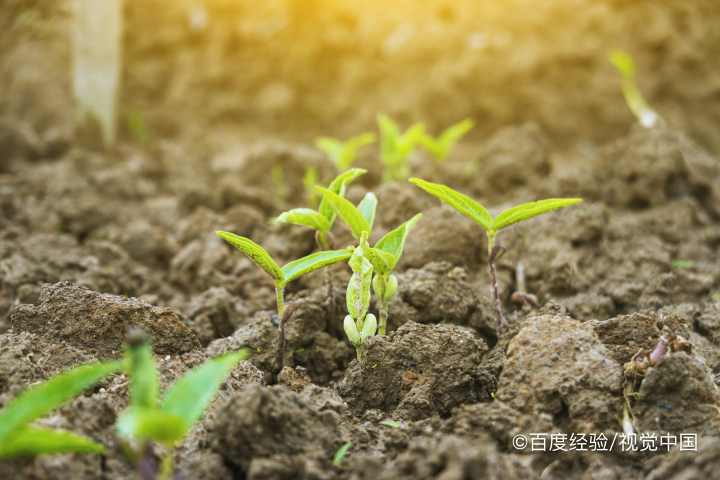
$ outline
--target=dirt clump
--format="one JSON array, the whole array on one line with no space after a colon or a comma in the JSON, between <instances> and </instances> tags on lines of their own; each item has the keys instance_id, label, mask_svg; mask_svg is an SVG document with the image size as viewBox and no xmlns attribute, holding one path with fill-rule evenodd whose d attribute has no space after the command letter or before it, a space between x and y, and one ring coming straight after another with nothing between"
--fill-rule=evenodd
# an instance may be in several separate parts
<instances>
[{"instance_id":1,"label":"dirt clump","mask_svg":"<svg viewBox=\"0 0 720 480\"><path fill-rule=\"evenodd\" d=\"M483 341L459 329L443 325L428 326L409 322L387 336L373 336L366 341L361 362L351 361L346 379L338 385L338 392L347 401L350 408L356 415L362 415L366 410L377 409L396 419L416 420L439 414L447 415L455 407L461 404L491 401L490 393L495 391L495 379L481 365L482 354L488 349Z\"/></svg>"},{"instance_id":2,"label":"dirt clump","mask_svg":"<svg viewBox=\"0 0 720 480\"><path fill-rule=\"evenodd\" d=\"M149 335L155 354L181 354L201 347L196 337L178 318L171 309L155 307L139 299L98 293L91 291L84 287L77 287L68 282L61 282L53 285L47 284L43 285L38 305L22 305L16 308L12 316L13 330L17 332L30 332L49 339L60 340L102 358L117 357L121 356L123 342L128 331L133 327L139 327Z\"/></svg>"},{"instance_id":3,"label":"dirt clump","mask_svg":"<svg viewBox=\"0 0 720 480\"><path fill-rule=\"evenodd\" d=\"M295 367L295 369L285 366L278 375L278 384L283 386L297 393L299 393L306 387L311 385L311 381L307 374L307 370L300 366Z\"/></svg>"}]
</instances>

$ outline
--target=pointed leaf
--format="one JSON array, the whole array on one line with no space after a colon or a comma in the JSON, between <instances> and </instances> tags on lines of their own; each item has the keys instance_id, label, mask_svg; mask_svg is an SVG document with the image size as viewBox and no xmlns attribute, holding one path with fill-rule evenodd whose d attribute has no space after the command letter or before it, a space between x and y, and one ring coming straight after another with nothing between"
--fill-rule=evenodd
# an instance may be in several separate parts
<instances>
[{"instance_id":1,"label":"pointed leaf","mask_svg":"<svg viewBox=\"0 0 720 480\"><path fill-rule=\"evenodd\" d=\"M347 186L357 177L367 172L365 169L353 168L341 174L333 180L328 188L328 190L343 198ZM323 197L318 211L321 215L325 216L331 227L335 219L336 214L327 199Z\"/></svg>"},{"instance_id":2,"label":"pointed leaf","mask_svg":"<svg viewBox=\"0 0 720 480\"><path fill-rule=\"evenodd\" d=\"M425 181L415 178L409 180L454 208L489 231L492 223L492 219L488 211L478 203L466 196L461 194L446 186Z\"/></svg>"},{"instance_id":3,"label":"pointed leaf","mask_svg":"<svg viewBox=\"0 0 720 480\"><path fill-rule=\"evenodd\" d=\"M497 216L493 221L492 226L492 231L497 231L508 226L544 213L577 203L582 199L547 199L514 207L504 211Z\"/></svg>"},{"instance_id":4,"label":"pointed leaf","mask_svg":"<svg viewBox=\"0 0 720 480\"><path fill-rule=\"evenodd\" d=\"M330 137L318 137L315 142L316 146L324 151L335 165L338 165L341 155L343 146L342 142L337 139Z\"/></svg>"},{"instance_id":5,"label":"pointed leaf","mask_svg":"<svg viewBox=\"0 0 720 480\"><path fill-rule=\"evenodd\" d=\"M289 263L282 267L282 271L285 278L285 284L303 275L320 269L324 267L350 258L351 254L348 250L338 250L334 251L324 251L313 254Z\"/></svg>"},{"instance_id":6,"label":"pointed leaf","mask_svg":"<svg viewBox=\"0 0 720 480\"><path fill-rule=\"evenodd\" d=\"M157 408L159 388L158 376L154 361L153 351L146 340L139 345L126 348L126 356L128 364L128 369L130 401L130 405L139 407L150 408Z\"/></svg>"},{"instance_id":7,"label":"pointed leaf","mask_svg":"<svg viewBox=\"0 0 720 480\"><path fill-rule=\"evenodd\" d=\"M448 150L466 134L475 127L475 121L471 118L466 118L460 122L449 127L441 133L438 139L441 144Z\"/></svg>"},{"instance_id":8,"label":"pointed leaf","mask_svg":"<svg viewBox=\"0 0 720 480\"><path fill-rule=\"evenodd\" d=\"M103 454L105 449L103 445L85 437L66 430L31 427L25 427L16 431L0 445L0 458L23 455L32 456L44 454L49 454L73 452L89 452Z\"/></svg>"},{"instance_id":9,"label":"pointed leaf","mask_svg":"<svg viewBox=\"0 0 720 480\"><path fill-rule=\"evenodd\" d=\"M367 258L370 262L377 273L384 275L392 271L396 263L395 257L391 254L376 248L368 248L366 255Z\"/></svg>"},{"instance_id":10,"label":"pointed leaf","mask_svg":"<svg viewBox=\"0 0 720 480\"><path fill-rule=\"evenodd\" d=\"M378 201L376 196L372 192L368 192L361 202L359 204L357 208L366 220L368 224L371 230L373 225Z\"/></svg>"},{"instance_id":11,"label":"pointed leaf","mask_svg":"<svg viewBox=\"0 0 720 480\"><path fill-rule=\"evenodd\" d=\"M81 366L68 372L62 373L41 384L24 391L8 403L0 412L0 442L5 441L14 431L40 417L69 400L121 368L123 363L119 361L112 361Z\"/></svg>"},{"instance_id":12,"label":"pointed leaf","mask_svg":"<svg viewBox=\"0 0 720 480\"><path fill-rule=\"evenodd\" d=\"M374 248L391 254L397 263L399 261L403 251L405 241L409 233L420 218L422 214L418 214L394 230L385 235L376 245Z\"/></svg>"},{"instance_id":13,"label":"pointed leaf","mask_svg":"<svg viewBox=\"0 0 720 480\"><path fill-rule=\"evenodd\" d=\"M306 208L298 208L283 213L277 217L276 222L281 223L288 223L305 226L317 231L324 233L328 232L331 226L327 219L314 210Z\"/></svg>"},{"instance_id":14,"label":"pointed leaf","mask_svg":"<svg viewBox=\"0 0 720 480\"><path fill-rule=\"evenodd\" d=\"M226 354L215 358L193 369L184 375L171 386L164 396L162 406L162 411L174 414L183 419L188 430L201 418L211 400L215 397L220 386L228 373L241 361L247 357L249 352L246 348L237 352Z\"/></svg>"},{"instance_id":15,"label":"pointed leaf","mask_svg":"<svg viewBox=\"0 0 720 480\"><path fill-rule=\"evenodd\" d=\"M222 231L216 231L217 234L240 250L252 260L256 264L261 268L275 281L276 285L280 284L284 282L284 278L281 270L266 251L250 240L244 237L241 237L231 233Z\"/></svg>"},{"instance_id":16,"label":"pointed leaf","mask_svg":"<svg viewBox=\"0 0 720 480\"><path fill-rule=\"evenodd\" d=\"M349 442L340 447L340 448L335 454L333 458L333 465L335 466L339 465L342 460L345 456L349 448L351 447L353 442Z\"/></svg>"},{"instance_id":17,"label":"pointed leaf","mask_svg":"<svg viewBox=\"0 0 720 480\"><path fill-rule=\"evenodd\" d=\"M118 435L124 438L134 438L140 440L154 440L169 445L173 444L184 437L190 428L181 417L175 414L158 409L151 409L140 407L129 407L118 419L116 425Z\"/></svg>"},{"instance_id":18,"label":"pointed leaf","mask_svg":"<svg viewBox=\"0 0 720 480\"><path fill-rule=\"evenodd\" d=\"M364 231L370 233L370 227L367 221L360 211L347 200L328 190L320 187L316 187L324 196L328 201L335 212L343 221L350 228L351 232L355 238L359 239Z\"/></svg>"}]
</instances>

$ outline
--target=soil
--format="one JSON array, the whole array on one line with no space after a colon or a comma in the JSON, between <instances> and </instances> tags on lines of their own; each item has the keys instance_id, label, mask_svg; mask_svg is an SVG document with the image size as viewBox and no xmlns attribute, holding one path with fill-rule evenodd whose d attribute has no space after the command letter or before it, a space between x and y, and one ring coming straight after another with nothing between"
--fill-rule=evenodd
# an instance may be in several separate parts
<instances>
[{"instance_id":1,"label":"soil","mask_svg":"<svg viewBox=\"0 0 720 480\"><path fill-rule=\"evenodd\" d=\"M150 138L141 142L124 122L114 151L100 151L73 137L69 68L70 0L9 0L0 5L0 408L26 388L79 364L120 356L126 331L136 325L149 332L164 389L192 367L226 352L248 347L252 355L232 371L203 419L174 451L180 479L253 479L635 479L654 480L719 478L720 268L720 110L717 70L720 12L714 0L621 3L616 0L467 2L428 0L420 10L412 2L288 1L125 1L125 61L120 113L141 112ZM469 115L479 123L440 169L424 152L411 158L413 175L446 184L478 199L494 214L519 203L554 197L581 197L583 202L502 230L496 240L508 249L497 264L505 333L497 338L487 265L487 240L480 227L408 182L382 184L377 146L364 150L355 164L369 170L347 189L346 197L356 204L370 190L380 199L370 244L417 213L422 213L397 267L398 291L389 306L388 335L367 340L361 362L345 336L330 336L323 271L289 283L285 296L297 306L287 326L283 365L277 364L278 330L274 284L262 271L213 232L222 229L253 239L281 265L317 250L311 230L267 221L287 209L308 205L301 178L313 166L323 181L337 174L331 162L311 144L316 135L348 136L372 128L376 112L385 110L404 125L424 120L432 132ZM58 455L2 461L2 479L141 479L121 451L113 422L127 406L128 380L119 373L39 421L42 425L73 430L106 444L107 455ZM645 373L630 402L637 431L662 435L698 434L698 451L660 448L656 451L535 451L512 444L516 434L602 434L609 438L622 431L624 364L640 351L653 350L665 328L691 342L691 352L669 353ZM665 120L651 130L634 123L604 52L611 47L626 47L637 61L640 89ZM341 264L333 266L337 332L346 313L345 291L351 272ZM527 291L538 298L539 307L511 303L518 263L523 265ZM338 249L355 243L347 228L337 221L332 232ZM333 454L346 442L353 442L342 462L333 466ZM272 180L271 167L281 165L284 177L280 187ZM370 312L378 316L380 304L373 296Z\"/></svg>"}]
</instances>

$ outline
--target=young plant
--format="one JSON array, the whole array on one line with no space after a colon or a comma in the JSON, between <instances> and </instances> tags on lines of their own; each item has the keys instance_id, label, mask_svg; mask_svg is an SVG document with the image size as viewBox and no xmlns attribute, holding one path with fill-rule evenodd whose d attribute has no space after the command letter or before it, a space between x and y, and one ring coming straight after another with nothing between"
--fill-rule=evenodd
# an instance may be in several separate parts
<instances>
[{"instance_id":1,"label":"young plant","mask_svg":"<svg viewBox=\"0 0 720 480\"><path fill-rule=\"evenodd\" d=\"M216 231L218 235L241 251L272 278L275 284L277 300L279 325L278 350L278 367L283 368L283 358L285 350L285 325L292 314L294 307L294 303L285 304L283 298L284 288L287 283L304 275L341 261L348 259L351 255L347 250L335 251L321 251L289 263L281 268L275 263L267 252L249 239L228 232Z\"/></svg>"},{"instance_id":2,"label":"young plant","mask_svg":"<svg viewBox=\"0 0 720 480\"><path fill-rule=\"evenodd\" d=\"M33 455L73 452L92 452L100 454L104 453L104 446L92 440L69 431L38 427L29 424L33 421L78 395L104 378L120 369L123 364L120 360L81 366L71 371L62 373L35 387L27 389L7 404L0 412L0 459L21 455Z\"/></svg>"},{"instance_id":3,"label":"young plant","mask_svg":"<svg viewBox=\"0 0 720 480\"><path fill-rule=\"evenodd\" d=\"M364 231L361 236L359 246L353 249L349 264L354 272L348 284L347 293L347 306L349 313L344 320L344 329L350 341L356 346L357 358L360 362L365 339L375 334L377 327L377 320L373 314L367 314L370 301L370 290L373 268L366 255L369 248L367 244L368 232Z\"/></svg>"},{"instance_id":4,"label":"young plant","mask_svg":"<svg viewBox=\"0 0 720 480\"><path fill-rule=\"evenodd\" d=\"M640 92L636 80L636 68L633 58L627 53L618 49L608 51L608 57L610 61L616 68L621 75L621 87L627 104L640 123L647 128L651 128L656 124L660 117L647 103Z\"/></svg>"},{"instance_id":5,"label":"young plant","mask_svg":"<svg viewBox=\"0 0 720 480\"><path fill-rule=\"evenodd\" d=\"M335 165L339 171L347 169L356 160L358 152L362 147L375 143L376 137L374 133L368 132L351 138L344 142L331 137L320 137L316 139L315 145L324 151Z\"/></svg>"},{"instance_id":6,"label":"young plant","mask_svg":"<svg viewBox=\"0 0 720 480\"><path fill-rule=\"evenodd\" d=\"M392 273L402 254L406 238L410 231L422 215L418 214L412 218L384 236L373 248L368 247L364 254L371 263L376 274L372 282L373 290L381 304L378 334L383 336L386 330L388 305L396 293L397 287L397 279ZM368 193L357 207L345 199L325 189L319 189L323 194L337 214L350 229L354 237L360 240L364 232L370 235L375 215L377 200L374 194Z\"/></svg>"},{"instance_id":7,"label":"young plant","mask_svg":"<svg viewBox=\"0 0 720 480\"><path fill-rule=\"evenodd\" d=\"M116 428L120 437L134 443L127 445L126 451L131 459L135 460L141 470L152 468L152 460L147 453L147 442L151 441L163 445L165 449L157 477L162 480L171 478L174 474L173 455L173 448L176 443L184 438L196 422L201 419L208 405L216 395L225 377L237 364L248 356L247 349L223 355L206 362L185 374L166 390L161 401L159 397L160 388L152 350L143 332L136 330L129 334L126 349L126 358L130 387L129 406L117 420ZM154 471L151 478L155 478Z\"/></svg>"},{"instance_id":8,"label":"young plant","mask_svg":"<svg viewBox=\"0 0 720 480\"><path fill-rule=\"evenodd\" d=\"M470 117L460 122L445 129L436 139L426 133L419 137L419 142L422 147L436 159L437 163L443 164L447 161L450 149L467 133L475 126L475 122Z\"/></svg>"},{"instance_id":9,"label":"young plant","mask_svg":"<svg viewBox=\"0 0 720 480\"><path fill-rule=\"evenodd\" d=\"M334 240L330 230L337 215L326 199L322 197L319 209L315 211L311 209L303 208L294 209L283 213L275 220L280 223L290 223L308 227L316 231L316 241L320 249L326 251L334 248ZM337 335L335 326L336 319L332 272L331 269L325 269L325 280L328 298L328 327L329 333L334 339ZM363 169L351 169L337 177L330 185L328 189L342 198L348 184L367 171ZM311 187L314 193L320 194L317 190Z\"/></svg>"},{"instance_id":10,"label":"young plant","mask_svg":"<svg viewBox=\"0 0 720 480\"><path fill-rule=\"evenodd\" d=\"M381 162L385 165L385 169L383 173L383 182L389 182L403 180L407 179L410 174L409 157L413 152L416 145L425 133L425 126L421 123L417 123L408 128L404 134L400 132L398 125L388 116L384 114L378 114L377 121L381 136Z\"/></svg>"},{"instance_id":11,"label":"young plant","mask_svg":"<svg viewBox=\"0 0 720 480\"><path fill-rule=\"evenodd\" d=\"M313 167L307 167L303 176L303 185L305 192L307 205L311 209L317 208L318 203L322 197L318 193L314 188L319 182L317 168Z\"/></svg>"},{"instance_id":12,"label":"young plant","mask_svg":"<svg viewBox=\"0 0 720 480\"><path fill-rule=\"evenodd\" d=\"M495 262L499 259L506 250L505 246L495 244L495 236L499 230L522 221L553 210L580 202L582 199L549 199L525 204L511 208L502 212L493 219L485 208L470 198L455 191L449 187L424 181L413 177L410 181L455 209L459 212L477 223L485 229L488 237L488 261L491 278L491 290L493 297L494 309L497 322L497 333L499 338L503 333L503 324L497 285Z\"/></svg>"}]
</instances>

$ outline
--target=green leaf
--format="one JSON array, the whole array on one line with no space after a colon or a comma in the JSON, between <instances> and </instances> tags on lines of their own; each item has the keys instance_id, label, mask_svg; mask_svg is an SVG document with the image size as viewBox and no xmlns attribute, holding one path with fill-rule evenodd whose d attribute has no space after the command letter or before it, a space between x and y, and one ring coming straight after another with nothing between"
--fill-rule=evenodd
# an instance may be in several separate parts
<instances>
[{"instance_id":1,"label":"green leaf","mask_svg":"<svg viewBox=\"0 0 720 480\"><path fill-rule=\"evenodd\" d=\"M577 203L582 199L547 199L514 207L504 211L495 218L492 223L491 231L495 232L508 226L544 213Z\"/></svg>"},{"instance_id":2,"label":"green leaf","mask_svg":"<svg viewBox=\"0 0 720 480\"><path fill-rule=\"evenodd\" d=\"M351 253L346 250L338 250L334 251L322 251L289 263L282 267L282 271L285 277L285 284L306 274L320 269L324 267L350 258Z\"/></svg>"},{"instance_id":3,"label":"green leaf","mask_svg":"<svg viewBox=\"0 0 720 480\"><path fill-rule=\"evenodd\" d=\"M339 167L340 158L342 157L343 144L340 140L330 137L318 137L315 141L315 145L326 153L330 159L335 165Z\"/></svg>"},{"instance_id":4,"label":"green leaf","mask_svg":"<svg viewBox=\"0 0 720 480\"><path fill-rule=\"evenodd\" d=\"M376 248L368 248L366 255L367 258L372 265L375 271L381 275L385 275L393 270L396 263L395 257L391 254Z\"/></svg>"},{"instance_id":5,"label":"green leaf","mask_svg":"<svg viewBox=\"0 0 720 480\"><path fill-rule=\"evenodd\" d=\"M392 427L398 429L401 427L401 424L395 421L388 419L378 422L382 425L384 425Z\"/></svg>"},{"instance_id":6,"label":"green leaf","mask_svg":"<svg viewBox=\"0 0 720 480\"><path fill-rule=\"evenodd\" d=\"M345 456L350 447L352 446L353 442L349 442L340 447L340 448L335 454L333 458L333 465L335 466L339 465Z\"/></svg>"},{"instance_id":7,"label":"green leaf","mask_svg":"<svg viewBox=\"0 0 720 480\"><path fill-rule=\"evenodd\" d=\"M355 238L359 239L364 231L370 233L370 227L367 221L360 211L347 200L328 190L320 187L316 187L324 196L327 199L335 213L347 224Z\"/></svg>"},{"instance_id":8,"label":"green leaf","mask_svg":"<svg viewBox=\"0 0 720 480\"><path fill-rule=\"evenodd\" d=\"M25 427L17 430L0 444L0 458L4 458L22 455L32 456L44 454L49 454L73 452L89 452L103 454L105 450L103 445L85 437L66 430L31 427Z\"/></svg>"},{"instance_id":9,"label":"green leaf","mask_svg":"<svg viewBox=\"0 0 720 480\"><path fill-rule=\"evenodd\" d=\"M277 217L276 222L281 223L288 223L305 226L317 231L324 233L327 233L331 227L329 222L324 216L313 210L306 208L298 208L283 213Z\"/></svg>"},{"instance_id":10,"label":"green leaf","mask_svg":"<svg viewBox=\"0 0 720 480\"><path fill-rule=\"evenodd\" d=\"M215 397L220 386L228 373L241 361L247 357L249 352L246 348L242 350L217 357L193 369L184 375L171 386L164 396L161 409L165 412L171 413L183 419L188 429L200 419L211 400Z\"/></svg>"},{"instance_id":11,"label":"green leaf","mask_svg":"<svg viewBox=\"0 0 720 480\"><path fill-rule=\"evenodd\" d=\"M3 442L15 431L71 399L122 367L122 361L112 361L81 366L73 370L59 374L47 381L24 391L8 403L0 412L0 442Z\"/></svg>"},{"instance_id":12,"label":"green leaf","mask_svg":"<svg viewBox=\"0 0 720 480\"><path fill-rule=\"evenodd\" d=\"M445 147L446 151L461 139L467 133L474 128L475 124L474 120L471 118L467 118L462 121L449 127L440 134L439 138L439 142Z\"/></svg>"},{"instance_id":13,"label":"green leaf","mask_svg":"<svg viewBox=\"0 0 720 480\"><path fill-rule=\"evenodd\" d=\"M183 438L189 429L182 417L175 414L158 409L151 409L140 407L130 407L119 417L116 423L117 432L119 436L127 439L132 438L139 440L152 440L171 445Z\"/></svg>"},{"instance_id":14,"label":"green leaf","mask_svg":"<svg viewBox=\"0 0 720 480\"><path fill-rule=\"evenodd\" d=\"M608 58L610 61L623 76L628 77L634 77L636 72L634 60L627 52L619 49L613 49L608 52Z\"/></svg>"},{"instance_id":15,"label":"green leaf","mask_svg":"<svg viewBox=\"0 0 720 480\"><path fill-rule=\"evenodd\" d=\"M356 168L347 171L341 174L333 180L327 189L341 197L344 196L347 185L351 183L355 178L367 172L368 170ZM327 199L323 196L318 211L321 215L325 216L331 226L335 219L336 214Z\"/></svg>"},{"instance_id":16,"label":"green leaf","mask_svg":"<svg viewBox=\"0 0 720 480\"><path fill-rule=\"evenodd\" d=\"M385 235L375 246L375 248L388 253L394 257L396 263L399 261L403 251L405 241L409 233L420 218L422 214L418 214L394 230Z\"/></svg>"},{"instance_id":17,"label":"green leaf","mask_svg":"<svg viewBox=\"0 0 720 480\"><path fill-rule=\"evenodd\" d=\"M410 181L441 200L457 210L480 225L488 231L491 231L492 218L487 210L478 203L466 196L461 194L446 186L427 182L417 178L411 178Z\"/></svg>"},{"instance_id":18,"label":"green leaf","mask_svg":"<svg viewBox=\"0 0 720 480\"><path fill-rule=\"evenodd\" d=\"M357 208L366 220L371 230L373 225L378 201L376 196L372 192L368 192L361 202L359 204Z\"/></svg>"},{"instance_id":19,"label":"green leaf","mask_svg":"<svg viewBox=\"0 0 720 480\"><path fill-rule=\"evenodd\" d=\"M284 278L281 270L264 249L247 238L241 237L231 233L222 231L215 231L218 235L240 250L262 269L275 281L276 285L284 283Z\"/></svg>"},{"instance_id":20,"label":"green leaf","mask_svg":"<svg viewBox=\"0 0 720 480\"><path fill-rule=\"evenodd\" d=\"M130 405L134 407L156 408L158 402L159 386L157 372L155 366L153 352L147 341L145 341L138 345L133 347L126 347L126 356L128 363L128 368L130 401Z\"/></svg>"}]
</instances>

